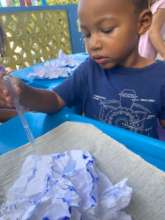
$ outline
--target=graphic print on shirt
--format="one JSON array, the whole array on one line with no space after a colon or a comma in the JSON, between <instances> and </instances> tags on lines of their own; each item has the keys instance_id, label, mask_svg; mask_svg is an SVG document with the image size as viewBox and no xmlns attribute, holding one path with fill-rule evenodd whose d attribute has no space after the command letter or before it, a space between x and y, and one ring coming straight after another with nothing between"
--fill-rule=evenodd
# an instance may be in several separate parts
<instances>
[{"instance_id":1,"label":"graphic print on shirt","mask_svg":"<svg viewBox=\"0 0 165 220\"><path fill-rule=\"evenodd\" d=\"M99 102L100 107L99 114L99 120L103 121L107 123L119 126L123 128L126 128L133 131L144 134L149 135L150 132L152 128L151 123L152 125L152 121L155 117L148 108L145 107L141 104L136 103L139 102L155 102L155 100L149 99L139 99L137 95L135 90L125 89L118 94L120 99L116 100L109 100L104 97L97 95L93 95L93 99ZM146 125L147 122L147 127Z\"/></svg>"}]
</instances>

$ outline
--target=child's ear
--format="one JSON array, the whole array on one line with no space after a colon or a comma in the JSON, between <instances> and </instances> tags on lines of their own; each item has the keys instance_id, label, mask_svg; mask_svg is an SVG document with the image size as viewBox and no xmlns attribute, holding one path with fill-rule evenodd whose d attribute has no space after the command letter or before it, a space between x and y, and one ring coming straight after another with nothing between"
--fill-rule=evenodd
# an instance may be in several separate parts
<instances>
[{"instance_id":1,"label":"child's ear","mask_svg":"<svg viewBox=\"0 0 165 220\"><path fill-rule=\"evenodd\" d=\"M139 35L141 35L145 33L150 27L152 22L152 14L150 10L149 9L145 9L147 10L142 11L139 16L139 20L138 25L139 25L138 27L138 31Z\"/></svg>"}]
</instances>

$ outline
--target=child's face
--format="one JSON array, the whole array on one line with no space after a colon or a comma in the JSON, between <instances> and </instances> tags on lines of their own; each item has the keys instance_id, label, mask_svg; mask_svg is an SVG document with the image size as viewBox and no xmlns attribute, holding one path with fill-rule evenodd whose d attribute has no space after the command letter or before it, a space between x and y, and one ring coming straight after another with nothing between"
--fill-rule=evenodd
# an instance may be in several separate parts
<instances>
[{"instance_id":1,"label":"child's face","mask_svg":"<svg viewBox=\"0 0 165 220\"><path fill-rule=\"evenodd\" d=\"M135 13L134 5L128 0L80 0L78 10L79 14L80 26L82 31L84 35L85 44L90 56L100 65L104 68L110 68L118 64L126 66L130 66L136 61L138 54L138 42L139 34L140 30L139 17L138 13Z\"/></svg>"}]
</instances>

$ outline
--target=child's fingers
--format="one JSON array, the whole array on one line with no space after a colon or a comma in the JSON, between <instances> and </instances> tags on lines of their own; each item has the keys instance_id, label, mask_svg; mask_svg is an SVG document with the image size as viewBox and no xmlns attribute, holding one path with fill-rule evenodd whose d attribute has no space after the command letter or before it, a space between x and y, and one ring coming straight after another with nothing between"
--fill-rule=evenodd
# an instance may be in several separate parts
<instances>
[{"instance_id":1,"label":"child's fingers","mask_svg":"<svg viewBox=\"0 0 165 220\"><path fill-rule=\"evenodd\" d=\"M12 93L11 95L5 83L4 78L5 76L9 74L10 71L11 73L12 69L10 68L6 68L6 69L2 66L0 66L0 103L1 107L13 107L12 100ZM15 87L14 83L15 85L16 81L13 80L12 82Z\"/></svg>"},{"instance_id":2,"label":"child's fingers","mask_svg":"<svg viewBox=\"0 0 165 220\"><path fill-rule=\"evenodd\" d=\"M21 104L23 103L25 95L26 95L26 87L25 85L20 79L9 76L4 77L4 79L0 79L0 99L1 103L0 104L8 107L14 107L14 105L16 98L18 99Z\"/></svg>"},{"instance_id":3,"label":"child's fingers","mask_svg":"<svg viewBox=\"0 0 165 220\"><path fill-rule=\"evenodd\" d=\"M1 74L0 77L0 98L2 99L6 98L4 97L7 96L8 93L4 85L3 80L1 77Z\"/></svg>"},{"instance_id":4,"label":"child's fingers","mask_svg":"<svg viewBox=\"0 0 165 220\"><path fill-rule=\"evenodd\" d=\"M8 107L13 107L13 99L15 95L19 95L19 89L17 88L18 86L17 80L13 79L12 80L12 76L11 79L10 77L12 85L15 89L15 94L12 94L14 93L10 91L10 87L9 89L6 83L5 84L5 79L3 78L0 79L0 102L1 106Z\"/></svg>"},{"instance_id":5,"label":"child's fingers","mask_svg":"<svg viewBox=\"0 0 165 220\"><path fill-rule=\"evenodd\" d=\"M2 95L2 92L0 95L0 107L4 107L2 108L9 107L13 107L11 97L10 96L6 96Z\"/></svg>"}]
</instances>

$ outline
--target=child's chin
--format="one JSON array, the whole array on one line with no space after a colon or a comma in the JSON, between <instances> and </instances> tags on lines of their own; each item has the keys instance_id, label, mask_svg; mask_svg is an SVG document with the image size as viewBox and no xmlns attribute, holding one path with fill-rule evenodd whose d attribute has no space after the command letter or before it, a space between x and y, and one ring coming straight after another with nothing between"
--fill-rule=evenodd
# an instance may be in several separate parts
<instances>
[{"instance_id":1,"label":"child's chin","mask_svg":"<svg viewBox=\"0 0 165 220\"><path fill-rule=\"evenodd\" d=\"M115 66L117 65L114 63L108 63L106 64L100 64L100 66L104 69L110 69L114 67Z\"/></svg>"}]
</instances>

